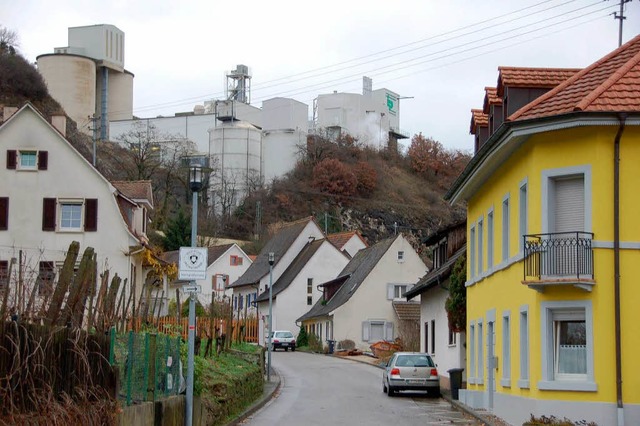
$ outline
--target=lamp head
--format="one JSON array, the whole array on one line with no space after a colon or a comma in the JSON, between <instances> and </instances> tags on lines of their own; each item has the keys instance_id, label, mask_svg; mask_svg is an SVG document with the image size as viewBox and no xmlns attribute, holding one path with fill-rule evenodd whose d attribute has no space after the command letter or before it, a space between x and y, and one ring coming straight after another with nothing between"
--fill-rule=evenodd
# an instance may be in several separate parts
<instances>
[{"instance_id":1,"label":"lamp head","mask_svg":"<svg viewBox=\"0 0 640 426\"><path fill-rule=\"evenodd\" d=\"M273 265L275 261L275 253L273 252L269 252L268 255L268 261L270 266L274 266Z\"/></svg>"},{"instance_id":2,"label":"lamp head","mask_svg":"<svg viewBox=\"0 0 640 426\"><path fill-rule=\"evenodd\" d=\"M189 171L189 179L190 187L191 191L195 192L199 192L202 188L203 184L203 171L201 165L191 165Z\"/></svg>"}]
</instances>

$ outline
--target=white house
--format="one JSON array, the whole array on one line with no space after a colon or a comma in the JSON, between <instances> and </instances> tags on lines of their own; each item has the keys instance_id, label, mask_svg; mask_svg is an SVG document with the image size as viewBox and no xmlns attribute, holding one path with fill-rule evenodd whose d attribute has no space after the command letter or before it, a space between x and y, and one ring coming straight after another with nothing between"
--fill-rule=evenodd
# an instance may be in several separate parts
<instances>
[{"instance_id":1,"label":"white house","mask_svg":"<svg viewBox=\"0 0 640 426\"><path fill-rule=\"evenodd\" d=\"M450 276L456 262L464 255L466 248L466 221L459 223L441 230L424 241L425 246L432 247L433 259L433 269L420 279L413 288L406 292L405 297L409 300L420 297L420 350L431 354L438 367L438 372L441 377L441 388L450 389L450 377L448 370L455 368L464 368L466 364L465 333L455 333L450 328L445 303L449 295ZM462 371L462 380L466 383L466 372Z\"/></svg>"},{"instance_id":2,"label":"white house","mask_svg":"<svg viewBox=\"0 0 640 426\"><path fill-rule=\"evenodd\" d=\"M394 308L394 302L406 303L403 297L405 292L426 272L427 268L423 261L402 234L395 237L381 241L370 247L359 251L339 274L337 278L320 284L324 291L323 297L305 314L297 319L307 328L308 332L316 334L320 340L334 340L339 341L347 339L354 341L358 348L368 350L370 345L381 340L393 341L398 335L399 319Z\"/></svg>"},{"instance_id":3,"label":"white house","mask_svg":"<svg viewBox=\"0 0 640 426\"><path fill-rule=\"evenodd\" d=\"M346 231L344 232L331 234L327 235L327 239L341 251L347 254L351 258L360 250L368 246L358 231Z\"/></svg>"},{"instance_id":4,"label":"white house","mask_svg":"<svg viewBox=\"0 0 640 426\"><path fill-rule=\"evenodd\" d=\"M30 280L45 275L56 278L71 242L79 241L81 253L88 247L93 247L97 256L98 275L109 269L111 278L115 274L128 281L124 288L128 295L133 287L139 294L146 272L139 254L147 243L146 230L148 211L153 205L150 182L130 183L135 199L119 190L102 175L65 139L66 116L53 116L56 128L31 105L28 103L11 115L11 108L5 108L4 121L0 127L0 149L4 152L0 157L0 260L0 272L7 270L9 261L13 258L19 259L23 279ZM17 279L17 274L8 281Z\"/></svg>"},{"instance_id":5,"label":"white house","mask_svg":"<svg viewBox=\"0 0 640 426\"><path fill-rule=\"evenodd\" d=\"M325 282L336 277L339 272L347 265L350 259L326 239L315 240L310 238L307 243L278 279L273 283L272 292L272 314L273 318L272 325L272 330L291 330L296 336L300 327L296 323L297 318L304 314L322 297L322 293L317 288L318 284ZM268 288L257 297L259 312L268 312L269 300L269 293Z\"/></svg>"},{"instance_id":6,"label":"white house","mask_svg":"<svg viewBox=\"0 0 640 426\"><path fill-rule=\"evenodd\" d=\"M283 224L273 235L244 274L230 286L233 290L233 296L245 300L255 293L260 294L267 290L270 283L275 283L285 272L298 255L308 243L310 239L321 239L325 236L312 216L292 222ZM257 313L260 321L259 329L260 331L259 342L264 342L264 330L268 320L268 311L264 312L262 310ZM273 253L273 264L269 265L269 253Z\"/></svg>"},{"instance_id":7,"label":"white house","mask_svg":"<svg viewBox=\"0 0 640 426\"><path fill-rule=\"evenodd\" d=\"M239 245L235 243L227 244L208 247L206 277L204 280L196 280L196 284L201 286L202 292L197 296L200 303L205 306L209 304L214 300L221 300L226 297L233 297L233 290L229 288L229 284L237 280L249 268L252 263L251 259L242 249ZM176 290L189 283L183 281L176 280L166 284L164 290L170 300L176 298L175 294ZM179 260L179 250L164 252L162 258L166 261L177 265ZM187 300L184 297L180 300Z\"/></svg>"}]
</instances>

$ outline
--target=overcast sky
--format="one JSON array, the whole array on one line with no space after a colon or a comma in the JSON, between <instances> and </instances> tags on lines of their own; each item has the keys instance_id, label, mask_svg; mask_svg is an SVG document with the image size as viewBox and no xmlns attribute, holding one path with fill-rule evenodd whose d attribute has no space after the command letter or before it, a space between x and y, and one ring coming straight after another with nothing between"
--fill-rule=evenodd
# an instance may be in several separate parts
<instances>
[{"instance_id":1,"label":"overcast sky","mask_svg":"<svg viewBox=\"0 0 640 426\"><path fill-rule=\"evenodd\" d=\"M134 74L134 114L142 118L193 110L193 105L224 96L224 73L239 64L249 65L252 75L251 104L260 107L263 100L276 96L290 97L308 104L312 114L312 101L319 94L340 91L362 93L362 75L373 78L373 89L385 87L409 99L400 100L400 127L412 134L420 132L441 142L448 148L472 150L473 138L469 133L470 109L482 106L485 86L496 86L498 66L565 67L585 67L618 46L618 22L612 14L619 9L619 0L398 0L381 2L373 0L327 0L316 2L300 0L191 1L139 0L59 0L55 2L32 0L0 1L0 24L18 33L21 53L33 62L39 54L53 52L54 47L67 46L67 27L110 23L125 32L125 68ZM640 33L640 0L634 0L625 5L623 43Z\"/></svg>"}]
</instances>

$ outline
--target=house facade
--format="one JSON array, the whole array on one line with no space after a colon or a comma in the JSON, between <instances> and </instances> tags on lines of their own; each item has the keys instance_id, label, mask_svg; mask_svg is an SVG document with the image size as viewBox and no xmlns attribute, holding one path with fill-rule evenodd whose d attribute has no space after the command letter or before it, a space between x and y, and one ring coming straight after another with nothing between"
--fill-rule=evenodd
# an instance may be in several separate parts
<instances>
[{"instance_id":1,"label":"house facade","mask_svg":"<svg viewBox=\"0 0 640 426\"><path fill-rule=\"evenodd\" d=\"M433 260L433 268L424 276L409 290L405 294L406 300L411 300L417 296L420 296L420 350L430 354L437 364L441 387L445 389L450 389L450 379L448 369L466 368L465 333L454 332L450 327L445 304L449 294L450 276L457 261L464 258L466 247L466 221L442 229L424 241L424 245L431 248ZM463 370L463 383L467 381Z\"/></svg>"},{"instance_id":2,"label":"house facade","mask_svg":"<svg viewBox=\"0 0 640 426\"><path fill-rule=\"evenodd\" d=\"M272 325L272 330L289 330L297 336L300 326L295 321L310 309L322 296L322 292L318 289L318 285L336 277L350 259L326 239L314 240L310 239L305 246L291 263L287 269L273 284L272 293L272 314L273 318ZM257 297L259 312L268 312L269 306L269 293L268 288Z\"/></svg>"},{"instance_id":3,"label":"house facade","mask_svg":"<svg viewBox=\"0 0 640 426\"><path fill-rule=\"evenodd\" d=\"M282 224L276 229L272 231L272 236L245 273L230 285L234 296L240 300L245 301L263 293L282 276L310 240L319 240L324 238L322 231L312 216L292 222ZM260 309L257 313L259 321L259 342L265 342L265 332L268 328L268 308L265 312ZM272 266L269 261L269 253L273 253ZM297 335L297 330L289 330Z\"/></svg>"},{"instance_id":4,"label":"house facade","mask_svg":"<svg viewBox=\"0 0 640 426\"><path fill-rule=\"evenodd\" d=\"M399 335L398 331L400 320L394 308L394 302L407 303L403 296L426 271L427 267L417 253L401 233L394 238L390 238L358 252L335 278L322 284L323 296L308 312L297 319L309 332L317 335L320 341L331 340L341 341L347 339L354 341L358 348L368 351L370 345L381 340L393 341Z\"/></svg>"},{"instance_id":5,"label":"house facade","mask_svg":"<svg viewBox=\"0 0 640 426\"><path fill-rule=\"evenodd\" d=\"M108 181L65 139L66 117L54 117L57 127L53 126L29 103L11 115L4 113L5 120L0 127L0 146L3 152L0 160L0 273L6 277L10 261L15 257L23 280L35 282L38 277L48 277L47 282L54 286L71 241L79 241L81 253L88 247L93 247L97 256L98 275L108 270L112 278L115 274L128 281L124 286L127 296L134 287L139 295L147 271L138 254L147 245L146 226L149 211L153 205L150 183L146 182L131 183L139 199L133 199ZM18 279L15 267L9 283Z\"/></svg>"},{"instance_id":6,"label":"house facade","mask_svg":"<svg viewBox=\"0 0 640 426\"><path fill-rule=\"evenodd\" d=\"M460 400L473 407L483 407L514 424L522 424L531 414L590 421L610 425L640 425L640 372L635 359L640 346L640 336L635 331L637 305L640 295L635 282L640 262L640 228L636 225L640 203L635 193L640 149L640 37L636 37L628 43L511 112L501 126L486 140L446 196L452 202L467 201L467 389L460 392Z\"/></svg>"}]
</instances>

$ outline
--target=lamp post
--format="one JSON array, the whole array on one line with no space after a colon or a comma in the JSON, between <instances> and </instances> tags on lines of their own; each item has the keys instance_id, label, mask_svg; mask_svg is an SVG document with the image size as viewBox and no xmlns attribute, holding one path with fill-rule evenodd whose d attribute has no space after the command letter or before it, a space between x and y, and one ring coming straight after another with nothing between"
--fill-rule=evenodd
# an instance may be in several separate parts
<instances>
[{"instance_id":1,"label":"lamp post","mask_svg":"<svg viewBox=\"0 0 640 426\"><path fill-rule=\"evenodd\" d=\"M275 256L274 252L268 252L269 272L269 309L268 332L268 343L267 376L268 382L270 382L271 364L272 340L272 279L273 263L274 265Z\"/></svg>"},{"instance_id":2,"label":"lamp post","mask_svg":"<svg viewBox=\"0 0 640 426\"><path fill-rule=\"evenodd\" d=\"M193 422L193 398L194 376L194 355L195 333L195 303L196 293L191 292L189 298L188 346L187 377L186 402L186 426L192 426ZM191 247L197 247L197 218L198 192L202 189L203 183L203 173L202 168L198 165L191 165L189 172L189 178L190 188L192 192L192 212L191 235ZM193 280L192 285L197 284Z\"/></svg>"}]
</instances>

